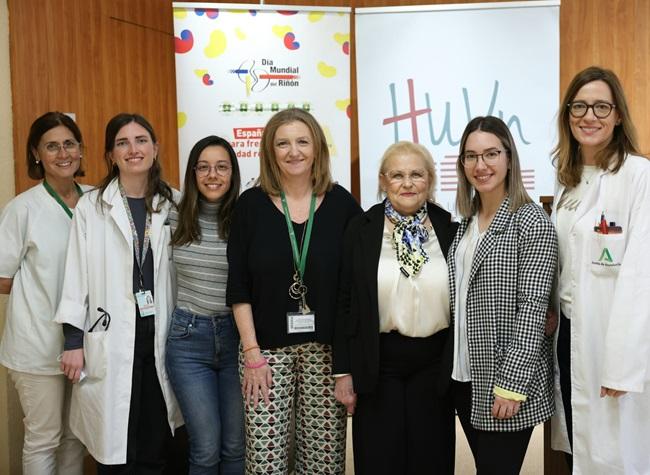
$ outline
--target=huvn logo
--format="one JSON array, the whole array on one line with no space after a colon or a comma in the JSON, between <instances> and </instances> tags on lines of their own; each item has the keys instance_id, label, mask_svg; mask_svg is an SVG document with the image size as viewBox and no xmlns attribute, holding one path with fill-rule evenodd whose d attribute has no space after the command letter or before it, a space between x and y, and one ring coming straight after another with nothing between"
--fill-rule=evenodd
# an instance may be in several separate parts
<instances>
[{"instance_id":1,"label":"huvn logo","mask_svg":"<svg viewBox=\"0 0 650 475\"><path fill-rule=\"evenodd\" d=\"M239 80L246 85L246 95L250 96L251 92L260 92L264 90L268 87L295 87L299 86L299 66L275 66L272 59L261 59L259 62L255 60L244 60L237 69L230 70L230 73L236 74Z\"/></svg>"}]
</instances>

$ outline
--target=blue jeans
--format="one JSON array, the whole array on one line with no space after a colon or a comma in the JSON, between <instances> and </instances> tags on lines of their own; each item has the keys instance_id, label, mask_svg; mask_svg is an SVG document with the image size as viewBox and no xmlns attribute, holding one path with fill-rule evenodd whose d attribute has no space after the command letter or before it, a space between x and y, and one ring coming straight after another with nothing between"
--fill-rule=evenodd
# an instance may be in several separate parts
<instances>
[{"instance_id":1,"label":"blue jeans","mask_svg":"<svg viewBox=\"0 0 650 475\"><path fill-rule=\"evenodd\" d=\"M189 438L190 452L189 456L190 474L244 475L245 448L244 431L244 411L238 369L239 336L231 314L212 316L199 316L176 307L167 339L166 364L170 380L184 418Z\"/></svg>"}]
</instances>

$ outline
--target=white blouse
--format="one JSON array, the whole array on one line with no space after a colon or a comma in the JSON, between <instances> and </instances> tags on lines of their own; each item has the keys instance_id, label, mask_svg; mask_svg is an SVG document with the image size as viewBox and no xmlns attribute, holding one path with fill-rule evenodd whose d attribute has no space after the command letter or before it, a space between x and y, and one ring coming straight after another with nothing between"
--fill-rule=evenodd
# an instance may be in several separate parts
<instances>
[{"instance_id":1,"label":"white blouse","mask_svg":"<svg viewBox=\"0 0 650 475\"><path fill-rule=\"evenodd\" d=\"M457 381L464 382L471 382L471 377L468 345L467 330L466 305L469 280L474 256L480 242L485 233L479 233L478 216L474 215L465 233L458 244L455 257L456 280L454 339L454 356L452 378Z\"/></svg>"},{"instance_id":2,"label":"white blouse","mask_svg":"<svg viewBox=\"0 0 650 475\"><path fill-rule=\"evenodd\" d=\"M580 183L572 189L565 189L556 208L556 226L558 239L560 276L558 290L561 312L566 318L571 318L571 311L573 287L577 270L574 267L580 264L577 259L572 259L569 253L569 240L571 224L574 220L576 211L587 192L593 185L600 169L596 166L584 165Z\"/></svg>"},{"instance_id":3,"label":"white blouse","mask_svg":"<svg viewBox=\"0 0 650 475\"><path fill-rule=\"evenodd\" d=\"M428 337L449 326L450 319L447 264L434 231L430 230L428 239L422 247L430 258L417 274L407 278L401 271L392 242L392 226L385 222L377 277L380 332L386 333L396 330L402 335L412 337Z\"/></svg>"}]
</instances>

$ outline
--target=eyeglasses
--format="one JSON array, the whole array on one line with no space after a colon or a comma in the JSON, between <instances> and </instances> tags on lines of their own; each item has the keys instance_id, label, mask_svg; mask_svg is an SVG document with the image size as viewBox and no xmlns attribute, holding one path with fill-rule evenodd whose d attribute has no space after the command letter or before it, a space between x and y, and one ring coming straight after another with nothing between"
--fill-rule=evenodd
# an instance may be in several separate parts
<instances>
[{"instance_id":1,"label":"eyeglasses","mask_svg":"<svg viewBox=\"0 0 650 475\"><path fill-rule=\"evenodd\" d=\"M422 183L426 181L428 175L425 170L415 170L409 173L404 172L399 170L394 170L381 174L386 177L391 184L401 184L405 183L407 179L411 181L411 183L416 184Z\"/></svg>"},{"instance_id":2,"label":"eyeglasses","mask_svg":"<svg viewBox=\"0 0 650 475\"><path fill-rule=\"evenodd\" d=\"M568 104L569 113L575 118L583 118L587 113L589 109L592 109L594 115L598 118L603 119L608 117L616 106L615 105L605 101L598 101L590 105L582 101L576 101Z\"/></svg>"},{"instance_id":3,"label":"eyeglasses","mask_svg":"<svg viewBox=\"0 0 650 475\"><path fill-rule=\"evenodd\" d=\"M491 165L495 163L499 159L500 155L503 151L495 149L496 150L489 150L479 154L479 153L470 152L462 154L460 156L461 163L466 167L470 167L475 166L478 162L479 157L483 159L483 162L487 165Z\"/></svg>"},{"instance_id":4,"label":"eyeglasses","mask_svg":"<svg viewBox=\"0 0 650 475\"><path fill-rule=\"evenodd\" d=\"M48 142L43 145L48 154L53 155L58 155L63 149L66 153L71 154L79 152L80 148L80 143L76 141L72 140L66 140L62 143L56 142Z\"/></svg>"},{"instance_id":5,"label":"eyeglasses","mask_svg":"<svg viewBox=\"0 0 650 475\"><path fill-rule=\"evenodd\" d=\"M232 168L231 166L224 163L219 163L213 166L206 164L200 164L195 166L194 169L196 173L199 177L204 177L209 175L214 168L217 175L224 177L228 176L231 172Z\"/></svg>"}]
</instances>

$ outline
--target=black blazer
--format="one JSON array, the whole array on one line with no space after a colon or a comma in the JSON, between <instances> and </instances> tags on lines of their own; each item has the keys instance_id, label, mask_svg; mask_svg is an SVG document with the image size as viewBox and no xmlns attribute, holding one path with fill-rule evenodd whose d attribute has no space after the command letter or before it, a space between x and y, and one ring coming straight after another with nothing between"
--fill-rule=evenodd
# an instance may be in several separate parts
<instances>
[{"instance_id":1,"label":"black blazer","mask_svg":"<svg viewBox=\"0 0 650 475\"><path fill-rule=\"evenodd\" d=\"M379 323L377 277L384 225L384 203L379 203L351 221L345 233L342 268L339 291L339 305L333 340L333 374L351 373L353 377L354 389L356 393L366 393L373 392L377 383L379 368ZM446 256L450 245L454 238L458 224L451 221L451 214L435 204L427 203L427 209L429 218L441 247L442 253Z\"/></svg>"}]
</instances>

